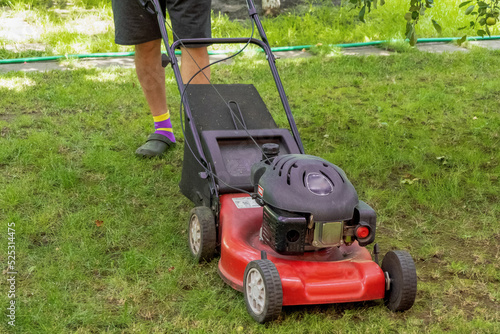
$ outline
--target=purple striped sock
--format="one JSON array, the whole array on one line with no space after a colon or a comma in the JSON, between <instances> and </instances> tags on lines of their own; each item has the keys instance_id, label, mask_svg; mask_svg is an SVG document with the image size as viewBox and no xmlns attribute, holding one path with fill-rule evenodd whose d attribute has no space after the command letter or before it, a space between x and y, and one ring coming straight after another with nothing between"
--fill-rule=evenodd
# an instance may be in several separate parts
<instances>
[{"instance_id":1,"label":"purple striped sock","mask_svg":"<svg viewBox=\"0 0 500 334\"><path fill-rule=\"evenodd\" d=\"M158 116L154 116L153 118L154 118L155 133L163 135L168 138L171 142L176 142L175 137L172 131L172 126L169 112L166 113Z\"/></svg>"}]
</instances>

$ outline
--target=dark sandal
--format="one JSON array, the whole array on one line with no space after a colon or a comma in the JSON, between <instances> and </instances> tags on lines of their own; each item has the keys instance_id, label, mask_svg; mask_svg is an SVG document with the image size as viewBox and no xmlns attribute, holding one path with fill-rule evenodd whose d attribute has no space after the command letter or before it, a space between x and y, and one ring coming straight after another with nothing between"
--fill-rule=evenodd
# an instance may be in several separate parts
<instances>
[{"instance_id":1,"label":"dark sandal","mask_svg":"<svg viewBox=\"0 0 500 334\"><path fill-rule=\"evenodd\" d=\"M176 145L175 143L163 135L159 134L153 133L148 138L145 144L138 148L135 152L137 156L147 158L153 157L160 156L168 149Z\"/></svg>"}]
</instances>

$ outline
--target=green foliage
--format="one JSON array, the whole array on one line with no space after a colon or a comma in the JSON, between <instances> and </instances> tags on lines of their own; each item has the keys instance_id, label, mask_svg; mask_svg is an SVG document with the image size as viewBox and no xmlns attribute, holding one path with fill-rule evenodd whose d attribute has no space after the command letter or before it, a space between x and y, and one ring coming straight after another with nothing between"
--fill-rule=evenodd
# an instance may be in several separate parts
<instances>
[{"instance_id":1,"label":"green foliage","mask_svg":"<svg viewBox=\"0 0 500 334\"><path fill-rule=\"evenodd\" d=\"M3 0L3 4L11 7L18 8L25 8L27 9L38 8L65 7L68 1L64 0Z\"/></svg>"},{"instance_id":2,"label":"green foliage","mask_svg":"<svg viewBox=\"0 0 500 334\"><path fill-rule=\"evenodd\" d=\"M69 2L66 0L0 0L0 6L9 6L15 8L25 8L29 9L36 8L65 8ZM71 2L75 5L81 6L87 8L97 7L101 7L110 1L102 0L75 0Z\"/></svg>"},{"instance_id":3,"label":"green foliage","mask_svg":"<svg viewBox=\"0 0 500 334\"><path fill-rule=\"evenodd\" d=\"M408 0L391 0L381 7L379 1L377 10L372 9L370 14L365 14L365 23L359 22L359 10L354 10L352 6L333 6L330 0L316 0L308 6L299 6L274 18L261 18L272 47L281 46L308 45L321 43L325 45L356 42L366 42L376 40L405 40L404 28L406 23L403 17L401 9L407 6ZM30 24L40 35L32 38L29 42L45 45L45 51L39 51L41 56L45 56L99 52L132 51L131 47L115 45L113 19L110 1L104 1L98 10L84 10L82 1L78 6L68 6L64 12L52 8L36 7L29 10L25 7L17 7L12 11L0 13L0 19L17 15ZM442 27L442 36L457 37L473 33L473 29L468 27L469 19L458 6L461 0L452 0L441 2L424 16L419 18L418 29L418 37L439 37L433 21L439 22ZM251 32L249 21L231 21L225 15L212 14L212 32L214 37L232 37L249 36ZM9 58L17 58L29 55L30 51L16 51L16 47L5 50L4 44L15 44L7 40L0 44L0 55ZM226 45L212 45L213 49L231 48ZM490 26L492 34L498 33L498 26ZM456 28L467 25L466 30L460 31Z\"/></svg>"},{"instance_id":4,"label":"green foliage","mask_svg":"<svg viewBox=\"0 0 500 334\"><path fill-rule=\"evenodd\" d=\"M434 0L410 0L410 5L409 10L404 16L405 20L407 21L406 26L405 36L409 41L411 46L414 46L417 42L416 24L418 23L420 18L425 14L426 9L434 7ZM371 12L371 7L377 8L377 0L349 0L350 3L359 8L361 8L358 14L358 17L361 22L366 23L365 18L366 11ZM442 30L442 29L438 22L432 19L432 25L440 35ZM386 1L381 0L379 5L384 5Z\"/></svg>"},{"instance_id":5,"label":"green foliage","mask_svg":"<svg viewBox=\"0 0 500 334\"><path fill-rule=\"evenodd\" d=\"M74 0L73 3L78 6L81 6L85 8L104 7L110 3L110 0Z\"/></svg>"},{"instance_id":6,"label":"green foliage","mask_svg":"<svg viewBox=\"0 0 500 334\"><path fill-rule=\"evenodd\" d=\"M360 9L359 13L358 14L358 18L361 22L366 23L365 18L366 12L370 13L373 5L373 8L377 8L379 2L381 6L385 4L385 0L349 0L349 3Z\"/></svg>"},{"instance_id":7,"label":"green foliage","mask_svg":"<svg viewBox=\"0 0 500 334\"><path fill-rule=\"evenodd\" d=\"M497 24L499 18L500 12L500 0L470 0L461 3L459 7L461 8L466 7L465 12L464 10L465 15L469 15L475 17L475 21L470 21L469 26L471 28L476 28L477 24L481 27L477 30L477 34L483 38L486 34L491 36L491 27ZM461 29L468 27L466 26Z\"/></svg>"},{"instance_id":8,"label":"green foliage","mask_svg":"<svg viewBox=\"0 0 500 334\"><path fill-rule=\"evenodd\" d=\"M410 0L410 4L409 11L405 14L406 26L405 36L409 41L411 46L416 45L417 41L416 25L419 21L421 17L425 15L426 9L431 8L435 5L433 0ZM432 20L432 23L437 32L441 33L442 29L440 25L434 20Z\"/></svg>"}]
</instances>

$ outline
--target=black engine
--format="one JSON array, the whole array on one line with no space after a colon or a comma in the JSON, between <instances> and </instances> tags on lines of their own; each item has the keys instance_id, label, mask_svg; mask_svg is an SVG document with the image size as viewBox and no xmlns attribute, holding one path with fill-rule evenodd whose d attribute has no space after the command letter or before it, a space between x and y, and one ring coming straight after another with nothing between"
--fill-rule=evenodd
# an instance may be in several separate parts
<instances>
[{"instance_id":1,"label":"black engine","mask_svg":"<svg viewBox=\"0 0 500 334\"><path fill-rule=\"evenodd\" d=\"M376 215L373 209L365 203L359 200L356 191L347 178L343 170L323 159L314 156L298 154L288 154L274 157L266 156L263 160L252 167L251 180L258 195L257 199L264 208L264 214L261 232L261 240L278 252L284 254L297 254L322 248L339 246L344 243L348 245L357 240L361 246L367 245L375 240Z\"/></svg>"}]
</instances>

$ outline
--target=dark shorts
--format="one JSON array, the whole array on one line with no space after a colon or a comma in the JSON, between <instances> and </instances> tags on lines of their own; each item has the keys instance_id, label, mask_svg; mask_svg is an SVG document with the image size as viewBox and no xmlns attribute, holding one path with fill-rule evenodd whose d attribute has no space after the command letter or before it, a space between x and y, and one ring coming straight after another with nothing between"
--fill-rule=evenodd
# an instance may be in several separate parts
<instances>
[{"instance_id":1,"label":"dark shorts","mask_svg":"<svg viewBox=\"0 0 500 334\"><path fill-rule=\"evenodd\" d=\"M151 14L141 7L138 0L112 0L112 7L114 16L115 30L115 43L123 45L136 45L159 39L162 37L160 32L156 15ZM165 10L168 9L170 18L174 32L174 40L190 38L211 38L211 0L159 0L165 16Z\"/></svg>"}]
</instances>

